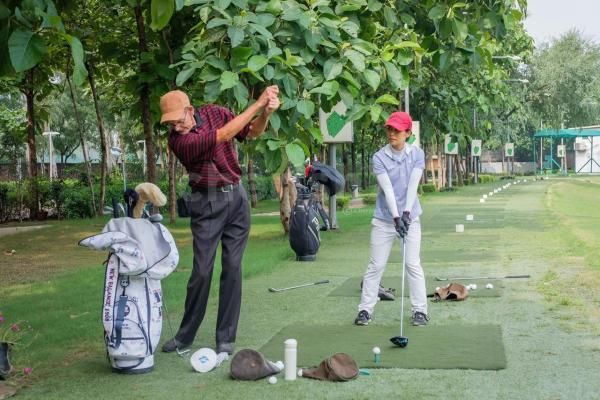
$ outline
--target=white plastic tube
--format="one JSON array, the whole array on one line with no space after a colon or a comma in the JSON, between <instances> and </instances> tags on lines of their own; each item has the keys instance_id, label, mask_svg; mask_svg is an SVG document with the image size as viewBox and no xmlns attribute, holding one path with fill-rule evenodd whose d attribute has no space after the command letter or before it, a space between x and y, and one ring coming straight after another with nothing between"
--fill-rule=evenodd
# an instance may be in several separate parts
<instances>
[{"instance_id":1,"label":"white plastic tube","mask_svg":"<svg viewBox=\"0 0 600 400\"><path fill-rule=\"evenodd\" d=\"M284 355L284 379L287 381L295 380L297 376L297 341L294 339L289 339L284 342L285 346Z\"/></svg>"}]
</instances>

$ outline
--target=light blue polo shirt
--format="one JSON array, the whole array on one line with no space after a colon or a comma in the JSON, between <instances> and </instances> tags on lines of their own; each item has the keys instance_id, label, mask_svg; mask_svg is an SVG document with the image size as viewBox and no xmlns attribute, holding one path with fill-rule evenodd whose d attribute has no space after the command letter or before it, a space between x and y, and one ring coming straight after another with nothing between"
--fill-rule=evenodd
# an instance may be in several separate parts
<instances>
[{"instance_id":1,"label":"light blue polo shirt","mask_svg":"<svg viewBox=\"0 0 600 400\"><path fill-rule=\"evenodd\" d=\"M425 158L423 150L417 146L406 143L404 148L400 154L394 154L390 144L383 147L375 153L372 160L373 164L373 173L376 175L387 173L392 184L396 200L397 207L400 214L406 208L407 188L412 170L415 168L425 169ZM393 222L393 217L387 205L383 191L379 189L376 201L376 206L374 214L374 218L383 220ZM423 213L417 196L410 212L412 220L418 217Z\"/></svg>"}]
</instances>

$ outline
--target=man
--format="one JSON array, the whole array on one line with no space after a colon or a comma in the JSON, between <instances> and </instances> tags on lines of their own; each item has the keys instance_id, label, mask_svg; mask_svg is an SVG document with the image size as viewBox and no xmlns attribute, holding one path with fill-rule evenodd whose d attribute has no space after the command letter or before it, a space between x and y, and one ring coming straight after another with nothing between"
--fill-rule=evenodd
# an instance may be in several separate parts
<instances>
[{"instance_id":1,"label":"man","mask_svg":"<svg viewBox=\"0 0 600 400\"><path fill-rule=\"evenodd\" d=\"M412 312L411 324L417 326L425 326L428 320L426 291L424 274L420 262L421 228L419 218L422 211L417 196L418 185L425 166L423 149L412 145L406 142L412 133L412 120L409 114L402 112L393 112L386 122L385 127L389 143L373 155L373 169L380 188L376 201L376 207L372 221L371 240L371 256L363 280L361 302L358 307L359 313L355 320L355 325L369 325L377 299L380 282L392 248L398 237L406 241L406 252L405 256Z\"/></svg>"},{"instance_id":2,"label":"man","mask_svg":"<svg viewBox=\"0 0 600 400\"><path fill-rule=\"evenodd\" d=\"M222 270L220 278L219 301L216 331L216 352L233 354L241 303L241 263L250 227L250 218L247 196L240 182L241 172L233 139L240 141L257 137L265 130L270 116L279 106L278 86L270 86L260 95L259 99L238 116L225 107L210 105L194 108L186 94L178 90L168 92L160 98L161 122L171 127L168 140L169 146L188 171L192 194L188 206L191 222L194 255L193 268L187 287L184 315L177 334L163 345L163 352L171 352L191 346L205 314L216 252L220 241L222 246Z\"/></svg>"}]
</instances>

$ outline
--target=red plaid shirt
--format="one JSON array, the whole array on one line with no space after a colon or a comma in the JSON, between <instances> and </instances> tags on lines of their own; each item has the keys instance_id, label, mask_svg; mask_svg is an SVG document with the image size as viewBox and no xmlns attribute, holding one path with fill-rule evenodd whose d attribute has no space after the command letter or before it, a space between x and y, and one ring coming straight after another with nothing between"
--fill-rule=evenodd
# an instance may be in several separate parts
<instances>
[{"instance_id":1,"label":"red plaid shirt","mask_svg":"<svg viewBox=\"0 0 600 400\"><path fill-rule=\"evenodd\" d=\"M224 107L213 105L206 105L196 109L194 116L197 125L187 134L179 134L174 131L170 132L168 142L170 147L176 156L187 169L189 176L189 185L193 188L201 188L218 187L230 184L236 184L240 181L241 171L233 141L228 141L217 144L216 131L234 118L233 112ZM235 137L239 141L243 141L248 134L250 125L248 123Z\"/></svg>"}]
</instances>

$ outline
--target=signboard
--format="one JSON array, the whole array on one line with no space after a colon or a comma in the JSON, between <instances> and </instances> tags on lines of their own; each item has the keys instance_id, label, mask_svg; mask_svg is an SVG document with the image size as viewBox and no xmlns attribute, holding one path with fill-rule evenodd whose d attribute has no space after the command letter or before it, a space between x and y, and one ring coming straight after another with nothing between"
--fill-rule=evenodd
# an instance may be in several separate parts
<instances>
[{"instance_id":1,"label":"signboard","mask_svg":"<svg viewBox=\"0 0 600 400\"><path fill-rule=\"evenodd\" d=\"M452 142L451 139L451 135L446 133L445 137L445 141L444 150L445 154L456 155L458 154L458 143L456 142Z\"/></svg>"},{"instance_id":2,"label":"signboard","mask_svg":"<svg viewBox=\"0 0 600 400\"><path fill-rule=\"evenodd\" d=\"M345 117L347 110L347 106L342 102L337 103L328 114L321 109L319 111L319 124L321 132L323 135L323 143L353 143L353 123L346 123Z\"/></svg>"},{"instance_id":3,"label":"signboard","mask_svg":"<svg viewBox=\"0 0 600 400\"><path fill-rule=\"evenodd\" d=\"M473 156L480 157L482 152L482 140L472 140L471 143L471 155Z\"/></svg>"},{"instance_id":4,"label":"signboard","mask_svg":"<svg viewBox=\"0 0 600 400\"><path fill-rule=\"evenodd\" d=\"M557 156L561 158L563 158L566 156L566 152L565 145L558 145L557 148Z\"/></svg>"},{"instance_id":5,"label":"signboard","mask_svg":"<svg viewBox=\"0 0 600 400\"><path fill-rule=\"evenodd\" d=\"M505 157L514 157L514 143L506 143L505 146Z\"/></svg>"},{"instance_id":6,"label":"signboard","mask_svg":"<svg viewBox=\"0 0 600 400\"><path fill-rule=\"evenodd\" d=\"M408 138L407 142L412 145L417 145L415 146L420 147L420 125L419 121L413 121L412 131L412 135Z\"/></svg>"}]
</instances>

